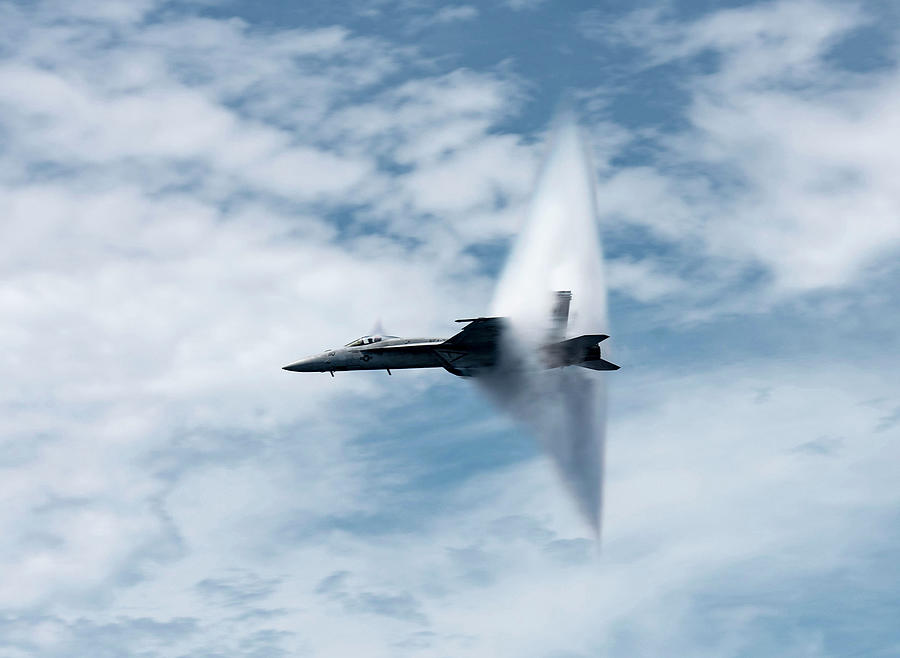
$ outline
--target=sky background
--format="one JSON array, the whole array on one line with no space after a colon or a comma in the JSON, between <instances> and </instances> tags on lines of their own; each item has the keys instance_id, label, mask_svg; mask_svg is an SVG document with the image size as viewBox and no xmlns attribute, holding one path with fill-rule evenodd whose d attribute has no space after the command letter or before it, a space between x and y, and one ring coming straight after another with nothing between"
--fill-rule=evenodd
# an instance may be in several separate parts
<instances>
[{"instance_id":1,"label":"sky background","mask_svg":"<svg viewBox=\"0 0 900 658\"><path fill-rule=\"evenodd\" d=\"M0 653L0 657L518 656L556 658L682 656L900 656L900 184L900 7L894 1L608 2L505 0L450 5L422 0L267 2L57 0L0 3ZM612 361L606 492L602 551L533 440L489 406L475 387L442 371L301 375L281 371L283 364L366 333L379 319L390 334L450 336L455 318L482 314L527 203L555 111L563 101L580 112L593 149L609 282Z\"/></svg>"}]
</instances>

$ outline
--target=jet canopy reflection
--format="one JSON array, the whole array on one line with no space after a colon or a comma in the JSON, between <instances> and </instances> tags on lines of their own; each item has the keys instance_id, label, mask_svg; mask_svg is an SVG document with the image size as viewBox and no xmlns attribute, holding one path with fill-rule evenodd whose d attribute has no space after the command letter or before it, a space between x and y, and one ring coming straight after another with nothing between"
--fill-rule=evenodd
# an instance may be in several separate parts
<instances>
[{"instance_id":1,"label":"jet canopy reflection","mask_svg":"<svg viewBox=\"0 0 900 658\"><path fill-rule=\"evenodd\" d=\"M371 336L364 336L353 341L345 345L345 347L357 347L370 344L379 342L387 338L396 338L393 336L369 335Z\"/></svg>"}]
</instances>

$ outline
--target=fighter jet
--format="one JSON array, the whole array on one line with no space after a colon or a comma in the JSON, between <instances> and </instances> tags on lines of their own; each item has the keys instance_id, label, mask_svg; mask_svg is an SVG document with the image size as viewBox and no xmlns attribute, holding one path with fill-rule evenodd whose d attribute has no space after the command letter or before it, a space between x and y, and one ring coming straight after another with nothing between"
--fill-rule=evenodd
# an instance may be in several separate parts
<instances>
[{"instance_id":1,"label":"fighter jet","mask_svg":"<svg viewBox=\"0 0 900 658\"><path fill-rule=\"evenodd\" d=\"M503 333L508 329L507 319L500 317L480 317L455 320L461 323L469 323L451 338L405 338L377 333L359 338L340 348L335 348L284 366L284 370L299 372L331 372L357 370L386 370L389 375L392 369L428 368L442 367L452 374L463 377L475 377L494 367L498 362ZM540 348L540 361L546 369L573 365L596 370L618 370L619 366L602 359L599 343L609 338L604 334L590 334L564 339L572 295L570 291L558 291L552 314L552 325L546 341Z\"/></svg>"}]
</instances>

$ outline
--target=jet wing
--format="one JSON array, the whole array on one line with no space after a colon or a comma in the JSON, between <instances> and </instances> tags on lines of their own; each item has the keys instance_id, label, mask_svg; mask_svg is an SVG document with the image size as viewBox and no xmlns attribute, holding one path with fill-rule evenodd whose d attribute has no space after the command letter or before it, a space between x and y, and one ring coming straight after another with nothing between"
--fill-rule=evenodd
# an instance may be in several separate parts
<instances>
[{"instance_id":1,"label":"jet wing","mask_svg":"<svg viewBox=\"0 0 900 658\"><path fill-rule=\"evenodd\" d=\"M506 320L499 317L483 317L479 318L457 320L457 322L468 322L469 324L461 331L445 341L440 347L444 348L452 348L456 350L477 351L494 348L498 342Z\"/></svg>"},{"instance_id":2,"label":"jet wing","mask_svg":"<svg viewBox=\"0 0 900 658\"><path fill-rule=\"evenodd\" d=\"M472 376L495 365L499 351L500 337L505 325L505 319L496 317L464 319L456 321L469 323L465 328L436 347L435 352L442 361L445 369L458 376Z\"/></svg>"}]
</instances>

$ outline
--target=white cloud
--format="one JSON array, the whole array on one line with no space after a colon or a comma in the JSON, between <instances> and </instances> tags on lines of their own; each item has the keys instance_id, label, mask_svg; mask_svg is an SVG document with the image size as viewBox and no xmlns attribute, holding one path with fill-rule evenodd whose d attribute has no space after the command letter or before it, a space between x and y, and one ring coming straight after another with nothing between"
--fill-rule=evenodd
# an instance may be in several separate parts
<instances>
[{"instance_id":1,"label":"white cloud","mask_svg":"<svg viewBox=\"0 0 900 658\"><path fill-rule=\"evenodd\" d=\"M327 381L287 376L279 366L301 355L360 334L377 318L412 332L449 333L449 319L478 311L486 296L474 262L458 255L466 241L436 241L412 251L381 235L358 235L339 242L335 225L321 216L346 204L383 203L406 188L389 182L362 140L320 128L330 107L352 108L342 97L377 82L396 66L391 46L337 29L260 32L239 21L169 17L143 24L139 14L112 17L93 11L86 21L75 6L63 19L45 5L8 9L3 35L9 56L0 70L0 121L7 136L0 159L0 197L8 213L0 228L5 249L0 264L4 378L17 383L0 393L9 463L5 463L3 529L8 538L0 596L3 607L84 603L134 580L160 560L171 560L216 536L215 515L201 507L206 533L198 538L161 504L171 483L193 462L223 464L197 492L225 501L218 487L230 482L233 504L220 510L233 520L250 497L261 503L274 470L234 466L266 449L268 438L304 420L296 438L304 447L289 463L277 493L306 480L304 511L314 516L337 512L364 499L348 495L355 478L341 433L327 428L330 401L345 394L359 400L380 395L371 378ZM499 117L501 79L466 72L443 79L410 83L398 93L457 126L479 112ZM493 147L503 165L516 140L478 141L492 123L485 119L461 133L445 129L444 147L473 167L489 168ZM456 207L457 198L420 202L437 215ZM314 429L333 438L333 445L306 444ZM483 200L471 190L463 190L488 219ZM311 496L314 481L322 481L321 495ZM246 514L259 520L259 507L249 506ZM396 147L419 137L411 131ZM489 199L495 190L478 188Z\"/></svg>"},{"instance_id":2,"label":"white cloud","mask_svg":"<svg viewBox=\"0 0 900 658\"><path fill-rule=\"evenodd\" d=\"M479 13L476 7L469 5L459 5L455 6L449 6L443 7L435 14L434 21L441 23L469 20L476 18Z\"/></svg>"},{"instance_id":3,"label":"white cloud","mask_svg":"<svg viewBox=\"0 0 900 658\"><path fill-rule=\"evenodd\" d=\"M367 645L377 655L389 655L399 642L414 644L423 655L437 655L451 647L463 655L544 655L555 652L654 654L666 645L687 652L697 648L697 623L716 630L701 642L711 655L759 648L743 626L771 615L790 615L796 597L769 596L767 605L744 606L789 579L828 579L850 560L867 564L867 545L889 545L891 530L882 523L900 501L893 477L890 437L870 433L883 413L883 403L865 402L881 389L880 377L847 370L817 370L806 365L801 375L793 366L771 367L749 374L735 367L643 381L641 410L619 416L611 431L609 501L603 550L598 556L546 463L534 462L476 478L443 502L446 511L413 533L388 531L374 536L335 531L319 542L271 542L267 517L292 501L265 492L254 514L226 514L230 504L179 486L169 500L177 515L188 506L193 512L181 525L210 543L174 570L222 559L236 552L259 579L282 578L271 592L247 607L282 610L281 615L252 622L283 630L304 629L299 638L285 638L283 648L335 655ZM214 610L181 597L169 602L168 615L203 614L206 621L222 617ZM703 597L717 594L726 600L714 618L691 609ZM139 605L158 585L151 582L123 592L122 604ZM235 545L257 542L278 548L263 561ZM628 651L609 643L616 634L631 637ZM813 638L799 630L786 641L802 645ZM837 406L846 411L840 419L816 411ZM828 436L823 453L803 448ZM248 481L246 471L231 474L234 483ZM214 492L218 473L204 478ZM204 647L210 633L201 633L196 648ZM205 525L210 518L220 525L214 533ZM255 492L260 482L243 485Z\"/></svg>"},{"instance_id":4,"label":"white cloud","mask_svg":"<svg viewBox=\"0 0 900 658\"><path fill-rule=\"evenodd\" d=\"M449 5L441 7L434 12L416 16L409 21L409 29L414 32L433 26L441 26L474 20L479 16L480 12L475 6L469 5Z\"/></svg>"},{"instance_id":5,"label":"white cloud","mask_svg":"<svg viewBox=\"0 0 900 658\"><path fill-rule=\"evenodd\" d=\"M526 189L533 178L534 168L530 160L522 161L522 155L529 156L519 145L516 137L508 136L483 140L464 151L447 157L429 166L420 168L407 177L407 189L410 193L410 200L419 211L434 214L445 212L454 214L496 205L498 196Z\"/></svg>"},{"instance_id":6,"label":"white cloud","mask_svg":"<svg viewBox=\"0 0 900 658\"><path fill-rule=\"evenodd\" d=\"M357 142L369 153L375 152L406 170L385 184L369 212L373 213L399 235L421 238L446 250L451 254L475 242L505 237L515 225L508 216L524 202L537 165L535 147L526 143L517 135L492 133L491 126L510 115L523 99L517 82L462 69L444 75L411 80L386 91L367 103L346 108L333 116L330 125L333 136Z\"/></svg>"},{"instance_id":7,"label":"white cloud","mask_svg":"<svg viewBox=\"0 0 900 658\"><path fill-rule=\"evenodd\" d=\"M125 3L114 0L98 0L94 2L67 2L58 0L43 3L43 10L63 20L68 19L95 21L99 24L124 24L140 22L151 10L159 8L163 3L159 0L139 0Z\"/></svg>"},{"instance_id":8,"label":"white cloud","mask_svg":"<svg viewBox=\"0 0 900 658\"><path fill-rule=\"evenodd\" d=\"M547 1L545 0L504 0L504 3L510 8L517 11L528 10L534 10Z\"/></svg>"},{"instance_id":9,"label":"white cloud","mask_svg":"<svg viewBox=\"0 0 900 658\"><path fill-rule=\"evenodd\" d=\"M888 174L898 166L890 137L899 131L890 109L897 103L897 80L893 73L849 74L825 57L833 44L869 19L855 7L803 0L792 0L719 11L686 23L664 19L659 11L639 10L609 28L634 45L645 49L649 64L656 66L678 62L688 71L683 85L690 95L686 116L690 127L657 138L663 149L654 166L617 170L602 184L600 203L616 219L649 228L656 237L680 247L690 242L706 258L763 268L772 277L764 292L776 300L824 288L839 288L864 279L867 267L895 252L900 244L900 197ZM713 54L720 58L710 74L689 67L690 57Z\"/></svg>"},{"instance_id":10,"label":"white cloud","mask_svg":"<svg viewBox=\"0 0 900 658\"><path fill-rule=\"evenodd\" d=\"M448 320L481 312L491 284L465 248L509 233L533 176L536 146L495 127L523 102L521 80L467 69L449 73L395 45L340 29L280 30L168 11L149 21L151 6L67 4L3 6L0 180L0 316L0 494L5 502L0 514L0 650L10 655L267 655L313 653L321 655L546 655L552 652L652 655L696 650L693 604L712 592L732 592L737 599L798 577L827 580L848 562L878 568L870 549L893 545L883 516L896 509L894 401L884 373L896 371L890 351L867 371L834 367L838 354L775 365L767 361L661 380L650 375L615 391L604 550L597 559L573 508L545 462L529 459L447 486L434 467L462 464L510 432L461 386L441 372L396 376L302 377L278 369L293 358L364 332L379 315L391 330L440 335L453 329ZM843 86L800 95L752 90L751 45L729 53L739 70L694 80L692 151L700 161L735 167L751 181L751 194L718 200L713 186L674 175L664 166L622 170L605 160L606 211L671 242L740 263L761 262L805 289L847 281L873 257L875 238L889 251L894 197L890 185L891 79L862 76ZM613 283L641 301L675 299L694 282L682 270L624 254L611 265ZM763 609L728 605L702 622L722 631L709 641L711 655L737 654L753 644L748 625L791 610L781 598ZM810 44L829 43L827 20L812 41L787 31L791 75L810 71ZM857 230L819 221L829 200L856 219L856 200L871 210ZM814 633L797 629L777 649L825 653ZM753 228L754 208L773 203L785 213L779 224ZM388 432L412 462L398 465L376 438ZM803 248L822 227L822 270ZM756 45L761 28L735 29L737 42ZM693 48L726 47L698 29ZM629 140L619 132L602 147L607 155ZM866 160L845 181L846 161ZM416 416L408 437L394 428Z\"/></svg>"},{"instance_id":11,"label":"white cloud","mask_svg":"<svg viewBox=\"0 0 900 658\"><path fill-rule=\"evenodd\" d=\"M651 261L636 261L628 259L617 259L606 263L608 286L613 290L621 290L638 301L646 303L656 301L675 292L680 292L684 285L683 281L657 270Z\"/></svg>"}]
</instances>

